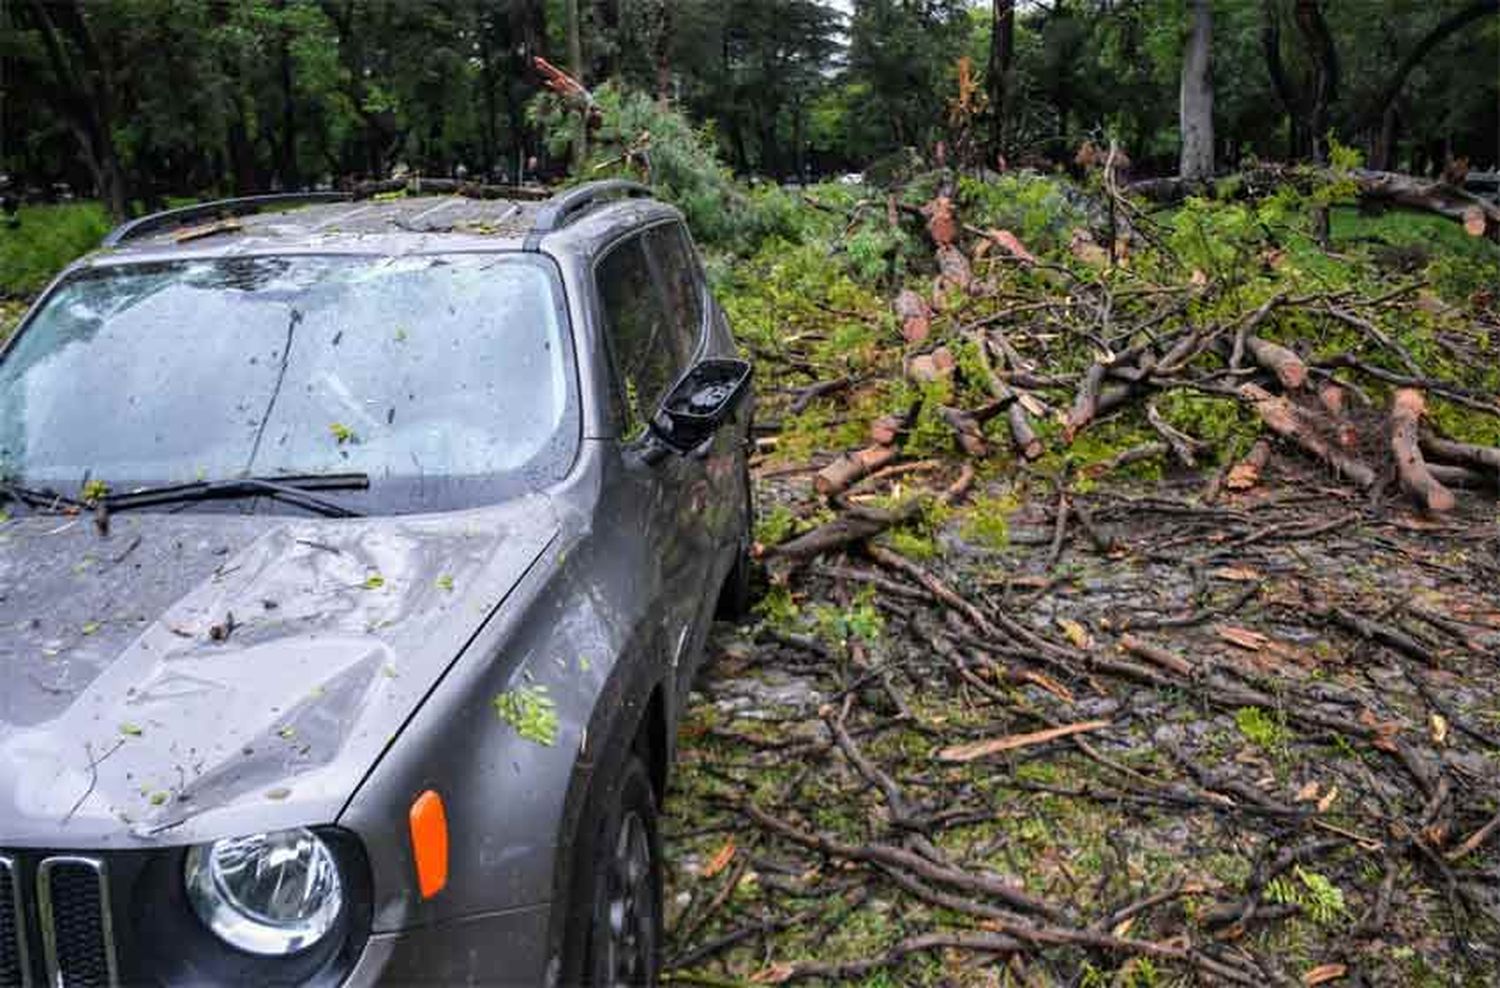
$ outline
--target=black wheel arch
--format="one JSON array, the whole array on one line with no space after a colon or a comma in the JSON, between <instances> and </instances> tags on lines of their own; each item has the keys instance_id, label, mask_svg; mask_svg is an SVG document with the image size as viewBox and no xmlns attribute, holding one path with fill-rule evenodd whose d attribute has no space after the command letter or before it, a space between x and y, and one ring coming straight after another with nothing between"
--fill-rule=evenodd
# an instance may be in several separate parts
<instances>
[{"instance_id":1,"label":"black wheel arch","mask_svg":"<svg viewBox=\"0 0 1500 988\"><path fill-rule=\"evenodd\" d=\"M672 671L666 669L666 675L631 690L629 682L640 669L621 662L606 690L602 693L589 726L588 741L572 776L558 837L549 934L549 985L581 984L583 958L564 956L570 926L582 921L580 899L587 887L587 875L581 874L577 863L586 859L591 844L589 807L599 781L620 777L631 754L640 754L647 766L658 807L665 796L673 750Z\"/></svg>"}]
</instances>

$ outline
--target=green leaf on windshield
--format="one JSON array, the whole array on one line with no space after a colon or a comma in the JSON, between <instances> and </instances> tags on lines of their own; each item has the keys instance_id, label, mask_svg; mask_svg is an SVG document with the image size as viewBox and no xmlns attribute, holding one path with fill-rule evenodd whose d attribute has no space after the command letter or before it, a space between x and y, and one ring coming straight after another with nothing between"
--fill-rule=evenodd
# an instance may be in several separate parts
<instances>
[{"instance_id":1,"label":"green leaf on windshield","mask_svg":"<svg viewBox=\"0 0 1500 988\"><path fill-rule=\"evenodd\" d=\"M364 589L371 590L381 589L385 585L385 581L382 575L378 573L371 573L365 580L363 584Z\"/></svg>"},{"instance_id":2,"label":"green leaf on windshield","mask_svg":"<svg viewBox=\"0 0 1500 988\"><path fill-rule=\"evenodd\" d=\"M354 432L350 427L338 422L334 422L329 425L329 430L339 445L355 441L356 437Z\"/></svg>"}]
</instances>

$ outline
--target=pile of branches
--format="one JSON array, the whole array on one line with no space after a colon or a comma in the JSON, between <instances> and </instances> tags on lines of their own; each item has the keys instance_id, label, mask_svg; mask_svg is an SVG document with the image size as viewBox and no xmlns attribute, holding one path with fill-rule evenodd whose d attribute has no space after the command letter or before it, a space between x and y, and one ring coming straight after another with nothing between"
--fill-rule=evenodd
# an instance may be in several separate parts
<instances>
[{"instance_id":1,"label":"pile of branches","mask_svg":"<svg viewBox=\"0 0 1500 988\"><path fill-rule=\"evenodd\" d=\"M1224 457L1201 440L1171 425L1157 408L1160 397L1178 390L1243 404L1260 419L1265 439L1209 478L1206 494L1211 501L1224 483L1240 491L1256 484L1276 442L1324 465L1330 479L1380 499L1395 486L1427 512L1449 512L1456 502L1454 490L1500 491L1500 449L1443 435L1425 418L1430 396L1466 410L1500 418L1500 399L1493 392L1431 372L1387 327L1430 319L1434 309L1457 315L1415 279L1365 295L1347 289L1293 294L1284 289L1230 317L1203 321L1192 315L1199 304L1238 287L1216 285L1199 269L1177 282L1132 277L1126 264L1133 249L1166 250L1149 217L1108 182L1110 229L1102 246L1087 229L1074 230L1071 253L1096 275L1079 274L1079 267L1037 259L1012 232L963 224L946 194L919 208L890 201L890 209L921 218L938 273L927 293L905 288L890 303L906 344L900 372L918 386L975 376L987 400L970 408L942 404L931 410L952 429L955 452L977 462L995 451L989 420L1003 421L1003 440L1023 462L1039 459L1048 447L1039 434L1038 419L1058 423L1057 447L1064 450L1083 432L1112 414L1140 407L1158 439L1128 450L1093 472L1167 455L1189 470ZM899 468L904 438L922 407L918 403L871 420L867 445L843 452L817 472L817 491L835 502L850 486L885 469ZM1488 370L1491 341L1500 327L1486 311L1451 319L1432 333L1445 364ZM820 531L766 551L773 556L804 558L908 518L902 512L846 512ZM1362 346L1314 359L1266 333L1277 324L1345 327L1358 332ZM795 387L791 412L848 391L850 376ZM979 360L961 369L954 348L965 341ZM1256 261L1270 267L1285 262L1273 253Z\"/></svg>"},{"instance_id":2,"label":"pile of branches","mask_svg":"<svg viewBox=\"0 0 1500 988\"><path fill-rule=\"evenodd\" d=\"M947 189L920 206L891 197L845 209L809 199L854 226L873 213L921 234L932 259L932 280L909 279L883 313L843 310L831 299L803 300L829 318L900 327L874 361L837 368L808 348L827 335L804 326L763 351L758 502L806 519L788 536L758 547L781 607L846 611L862 599L882 620L833 618L833 633L767 613L752 642L728 648L684 748L685 828L670 841L709 840L702 858L681 876L670 963L675 981L712 985L912 975L914 958L937 955L950 983L995 983L978 973L1002 965L1021 983L1076 983L1091 971L1128 978L1169 969L1209 984L1388 983L1393 944L1452 976L1494 970L1500 929L1500 810L1494 727L1478 712L1496 705L1500 615L1485 589L1500 580L1493 498L1500 485L1500 450L1442 430L1432 406L1500 417L1500 402L1483 387L1496 320L1484 304L1455 309L1416 279L1364 289L1281 287L1260 294L1177 263L1147 212L1120 192L1105 161L1100 224L1075 231L1063 257L1032 250L1011 231L965 222ZM986 554L949 533L930 533L943 555L904 554L894 534L926 525L934 503L956 513L998 484L1022 491L1003 554ZM1178 394L1226 403L1260 432L1231 451L1172 422L1163 409ZM863 444L788 462L778 433L816 409L866 430ZM802 677L814 699L724 720L739 705L713 696L759 674ZM1149 439L1085 461L1071 454L1109 423L1129 417ZM1053 818L1061 804L1089 809L1107 860L1097 874L1078 874L1085 817ZM1057 828L1046 856L1027 855L997 821ZM1323 931L1305 956L1284 953L1274 931L1293 920ZM902 402L851 423L849 412L894 375ZM871 923L888 930L879 949L839 950L842 930ZM1168 478L1143 487L1126 468L1165 462ZM935 424L952 438L948 451L912 448ZM1215 737L1260 739L1228 760ZM1173 862L1165 877L1140 866L1152 848ZM1413 348L1400 327L1420 321L1431 335ZM1253 259L1269 273L1284 261L1273 253ZM1361 342L1329 353L1327 337Z\"/></svg>"},{"instance_id":3,"label":"pile of branches","mask_svg":"<svg viewBox=\"0 0 1500 988\"><path fill-rule=\"evenodd\" d=\"M1499 813L1494 730L1473 712L1493 704L1500 661L1500 613L1480 588L1500 579L1494 519L1417 526L1346 498L1331 518L1318 491L1216 508L1169 489L1147 496L1073 494L1030 519L1037 535L1009 556L1004 574L925 565L868 540L809 564L794 579L799 595L838 602L871 587L884 631L839 642L763 626L755 645L718 659L725 684L761 674L803 675L816 684L817 704L691 726L685 752L691 836L711 838L674 936L677 981L717 985L713 962L748 964L757 983L861 978L935 952L954 982L979 984L983 966L1007 965L1020 983L1075 983L1082 970L1196 973L1204 984L1392 984L1387 945L1414 952L1454 975L1494 970L1500 924ZM828 941L870 909L892 914L885 947L851 956ZM1062 554L1089 561L1112 596L1081 594L1057 566ZM1238 737L1260 718L1274 735L1228 759L1215 737ZM1401 575L1373 591L1350 585L1355 564ZM1304 923L1297 952L1278 951L1273 932L1293 919ZM1016 836L1037 821L1052 844L1038 853ZM1441 606L1422 600L1422 586L1442 585ZM1310 639L1330 643L1325 655L1297 645Z\"/></svg>"}]
</instances>

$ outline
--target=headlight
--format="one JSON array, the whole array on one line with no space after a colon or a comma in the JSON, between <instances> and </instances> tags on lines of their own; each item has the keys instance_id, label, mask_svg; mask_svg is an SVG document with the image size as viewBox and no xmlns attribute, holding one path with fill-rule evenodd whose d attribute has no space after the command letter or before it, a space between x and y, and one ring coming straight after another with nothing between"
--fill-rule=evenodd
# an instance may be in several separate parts
<instances>
[{"instance_id":1,"label":"headlight","mask_svg":"<svg viewBox=\"0 0 1500 988\"><path fill-rule=\"evenodd\" d=\"M337 864L328 846L310 830L300 828L222 840L190 849L186 859L185 880L189 898L198 916L215 934L232 946L259 956L289 955L316 944L336 924L343 902L343 889Z\"/></svg>"}]
</instances>

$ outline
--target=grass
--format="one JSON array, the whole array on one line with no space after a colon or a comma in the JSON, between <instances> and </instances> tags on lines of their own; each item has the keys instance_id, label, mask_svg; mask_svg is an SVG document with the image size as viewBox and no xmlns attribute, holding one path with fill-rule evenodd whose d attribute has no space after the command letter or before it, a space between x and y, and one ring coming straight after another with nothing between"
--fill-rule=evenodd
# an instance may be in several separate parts
<instances>
[{"instance_id":1,"label":"grass","mask_svg":"<svg viewBox=\"0 0 1500 988\"><path fill-rule=\"evenodd\" d=\"M95 247L112 226L100 203L86 201L53 205L24 206L18 212L19 224L13 228L0 223L0 299L31 296L42 290L57 273L70 262Z\"/></svg>"}]
</instances>

